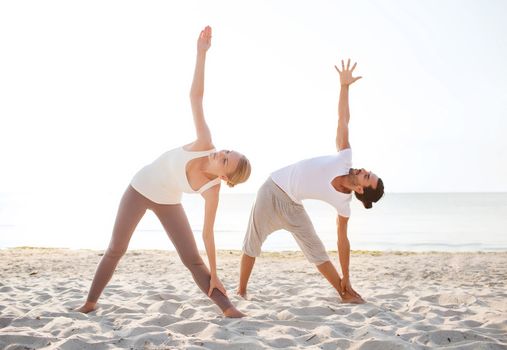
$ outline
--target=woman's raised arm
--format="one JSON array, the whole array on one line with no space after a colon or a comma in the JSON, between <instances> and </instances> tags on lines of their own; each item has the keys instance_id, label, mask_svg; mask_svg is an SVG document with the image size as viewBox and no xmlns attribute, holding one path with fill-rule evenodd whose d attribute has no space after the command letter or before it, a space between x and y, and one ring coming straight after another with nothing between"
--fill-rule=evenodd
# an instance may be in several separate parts
<instances>
[{"instance_id":1,"label":"woman's raised arm","mask_svg":"<svg viewBox=\"0 0 507 350\"><path fill-rule=\"evenodd\" d=\"M190 92L190 97L191 105L196 132L197 140L192 143L189 147L192 151L207 150L213 148L211 133L205 119L203 108L204 84L205 66L206 54L211 45L212 32L211 27L207 26L200 32L197 42L197 54L193 80Z\"/></svg>"}]
</instances>

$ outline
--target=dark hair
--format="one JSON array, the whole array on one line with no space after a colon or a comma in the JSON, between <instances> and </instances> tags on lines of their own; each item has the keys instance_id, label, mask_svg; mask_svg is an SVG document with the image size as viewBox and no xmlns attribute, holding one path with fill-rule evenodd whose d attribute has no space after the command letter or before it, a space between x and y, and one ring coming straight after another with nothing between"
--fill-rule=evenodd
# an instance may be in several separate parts
<instances>
[{"instance_id":1,"label":"dark hair","mask_svg":"<svg viewBox=\"0 0 507 350\"><path fill-rule=\"evenodd\" d=\"M367 187L363 188L363 193L361 194L357 192L354 192L357 199L361 201L366 209L368 209L372 208L372 203L377 201L381 199L384 194L384 188L383 181L379 178L375 189L372 188L374 187Z\"/></svg>"}]
</instances>

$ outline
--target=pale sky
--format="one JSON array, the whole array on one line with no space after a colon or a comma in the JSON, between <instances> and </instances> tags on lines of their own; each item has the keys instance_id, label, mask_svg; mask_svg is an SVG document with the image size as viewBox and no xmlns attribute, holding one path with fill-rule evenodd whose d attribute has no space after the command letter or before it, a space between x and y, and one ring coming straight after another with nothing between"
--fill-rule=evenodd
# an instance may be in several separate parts
<instances>
[{"instance_id":1,"label":"pale sky","mask_svg":"<svg viewBox=\"0 0 507 350\"><path fill-rule=\"evenodd\" d=\"M0 192L42 192L50 196L70 198L81 193L121 193L137 170L167 150L193 141L195 135L188 96L193 72L197 34L206 24L213 27L213 39L206 66L205 113L217 148L235 149L248 155L254 168L249 182L227 192L255 192L271 171L304 158L334 153L339 83L333 65L348 57L358 62L356 73L363 76L350 90L350 140L354 154L354 166L372 170L383 178L387 192L507 191L507 1L258 1L65 1L4 1L0 3Z\"/></svg>"}]
</instances>

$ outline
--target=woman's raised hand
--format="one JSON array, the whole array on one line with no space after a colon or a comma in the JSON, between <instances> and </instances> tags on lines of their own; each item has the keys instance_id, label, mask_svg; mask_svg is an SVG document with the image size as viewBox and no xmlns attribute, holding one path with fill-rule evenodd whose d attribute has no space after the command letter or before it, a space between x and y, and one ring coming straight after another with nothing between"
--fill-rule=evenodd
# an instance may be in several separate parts
<instances>
[{"instance_id":1,"label":"woman's raised hand","mask_svg":"<svg viewBox=\"0 0 507 350\"><path fill-rule=\"evenodd\" d=\"M207 26L200 32L199 37L197 43L197 48L198 52L202 52L204 53L211 47L212 30L210 26Z\"/></svg>"}]
</instances>

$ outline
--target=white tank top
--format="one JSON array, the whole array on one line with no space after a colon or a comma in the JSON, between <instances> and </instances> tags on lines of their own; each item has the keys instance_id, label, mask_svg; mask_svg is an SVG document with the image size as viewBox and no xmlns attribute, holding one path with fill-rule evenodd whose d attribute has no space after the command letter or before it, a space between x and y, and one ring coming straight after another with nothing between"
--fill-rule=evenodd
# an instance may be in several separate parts
<instances>
[{"instance_id":1,"label":"white tank top","mask_svg":"<svg viewBox=\"0 0 507 350\"><path fill-rule=\"evenodd\" d=\"M271 175L272 180L295 202L301 204L301 200L308 199L314 199L326 202L335 207L339 215L346 217L350 217L350 202L353 195L340 192L333 187L331 183L334 178L338 176L347 175L352 165L352 152L349 147L333 155L306 159L273 172Z\"/></svg>"},{"instance_id":2,"label":"white tank top","mask_svg":"<svg viewBox=\"0 0 507 350\"><path fill-rule=\"evenodd\" d=\"M156 203L161 204L177 204L181 203L182 193L201 193L214 186L220 183L220 177L212 180L204 185L196 191L191 188L186 175L186 166L189 161L196 158L207 156L216 150L214 149L203 151L186 151L181 147L166 152L150 164L141 169L133 178L130 184L133 188L147 198Z\"/></svg>"}]
</instances>

